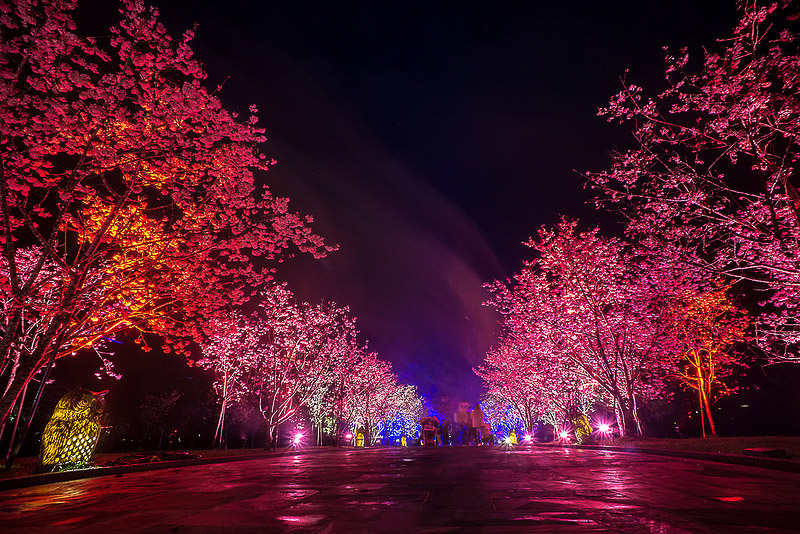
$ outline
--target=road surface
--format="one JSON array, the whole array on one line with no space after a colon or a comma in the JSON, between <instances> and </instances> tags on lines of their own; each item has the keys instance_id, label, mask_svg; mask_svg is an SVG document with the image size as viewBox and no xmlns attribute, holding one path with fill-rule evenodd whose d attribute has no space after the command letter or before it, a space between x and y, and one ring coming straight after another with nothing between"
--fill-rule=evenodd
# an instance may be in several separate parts
<instances>
[{"instance_id":1,"label":"road surface","mask_svg":"<svg viewBox=\"0 0 800 534\"><path fill-rule=\"evenodd\" d=\"M314 450L290 456L135 473L45 485L0 493L0 532L69 531L113 533L123 531L172 532L617 532L629 533L768 532L800 532L800 475L758 468L642 454L538 447L532 450L508 450L492 447L456 447L431 449Z\"/></svg>"}]
</instances>

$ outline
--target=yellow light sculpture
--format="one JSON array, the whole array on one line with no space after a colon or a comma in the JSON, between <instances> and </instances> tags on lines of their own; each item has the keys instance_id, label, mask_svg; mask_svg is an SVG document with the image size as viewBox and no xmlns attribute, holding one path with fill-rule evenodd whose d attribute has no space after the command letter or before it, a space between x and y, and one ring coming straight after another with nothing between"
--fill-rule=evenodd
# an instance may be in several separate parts
<instances>
[{"instance_id":1,"label":"yellow light sculpture","mask_svg":"<svg viewBox=\"0 0 800 534\"><path fill-rule=\"evenodd\" d=\"M89 464L98 440L101 428L100 419L104 409L104 396L108 391L94 392L82 388L78 388L63 396L58 403L50 420L44 429L37 466L38 473L69 468L80 468Z\"/></svg>"}]
</instances>

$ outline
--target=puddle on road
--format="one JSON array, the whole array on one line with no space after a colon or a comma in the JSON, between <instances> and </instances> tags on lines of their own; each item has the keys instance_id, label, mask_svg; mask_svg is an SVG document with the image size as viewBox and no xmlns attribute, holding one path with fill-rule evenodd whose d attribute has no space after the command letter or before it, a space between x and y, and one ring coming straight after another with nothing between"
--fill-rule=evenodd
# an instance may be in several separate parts
<instances>
[{"instance_id":1,"label":"puddle on road","mask_svg":"<svg viewBox=\"0 0 800 534\"><path fill-rule=\"evenodd\" d=\"M287 523L293 526L311 526L316 524L326 519L326 516L322 515L301 515L295 516L286 515L282 516L278 516L276 519Z\"/></svg>"}]
</instances>

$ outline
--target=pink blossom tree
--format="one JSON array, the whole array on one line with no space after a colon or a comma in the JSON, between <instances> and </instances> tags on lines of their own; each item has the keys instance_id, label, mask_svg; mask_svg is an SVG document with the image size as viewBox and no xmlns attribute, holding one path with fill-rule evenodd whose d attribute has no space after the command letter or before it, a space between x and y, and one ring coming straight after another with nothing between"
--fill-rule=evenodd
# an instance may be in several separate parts
<instances>
[{"instance_id":1,"label":"pink blossom tree","mask_svg":"<svg viewBox=\"0 0 800 534\"><path fill-rule=\"evenodd\" d=\"M366 347L353 343L349 350L340 352L337 364L325 378L324 383L314 393L308 402L308 413L312 424L316 429L320 443L323 434L329 434L333 439L335 444L339 444L343 435L350 429L351 423L355 415L355 409L346 401L354 375L358 368L358 364L367 352Z\"/></svg>"},{"instance_id":2,"label":"pink blossom tree","mask_svg":"<svg viewBox=\"0 0 800 534\"><path fill-rule=\"evenodd\" d=\"M535 421L542 420L557 426L566 421L570 413L576 410L583 411L595 401L606 400L594 381L588 380L572 360L562 357L554 344L553 290L545 273L532 271L519 278L526 280L512 291L505 283L497 282L488 286L496 295L491 303L504 315L504 335L496 348L488 353L484 365L475 370L483 379L490 398L499 404L510 404L524 423L525 429L531 433Z\"/></svg>"},{"instance_id":3,"label":"pink blossom tree","mask_svg":"<svg viewBox=\"0 0 800 534\"><path fill-rule=\"evenodd\" d=\"M633 257L618 240L600 238L597 229L579 233L576 222L562 221L555 231L542 228L538 240L532 238L528 244L539 257L528 262L510 285L497 282L489 287L495 294L493 302L504 316L504 326L515 338L514 343L526 343L542 357L529 359L531 376L540 375L539 382L559 376L551 372L561 366L566 373L559 379L574 385L568 390L578 399L599 389L612 400L622 433L633 434L642 432L639 410L643 400L660 395L665 387L663 380L672 364L667 355L667 328L664 304ZM506 361L513 361L518 353L513 349L499 355L506 358L493 367L502 369Z\"/></svg>"},{"instance_id":4,"label":"pink blossom tree","mask_svg":"<svg viewBox=\"0 0 800 534\"><path fill-rule=\"evenodd\" d=\"M486 399L490 400L492 406L510 406L527 431L532 432L536 421L542 419L550 409L553 397L561 395L562 391L550 389L546 383L547 367L541 365L541 361L530 345L510 335L501 341L498 347L487 354L484 364L474 370L482 380L486 389ZM492 419L491 413L486 416Z\"/></svg>"},{"instance_id":5,"label":"pink blossom tree","mask_svg":"<svg viewBox=\"0 0 800 534\"><path fill-rule=\"evenodd\" d=\"M241 401L243 397L250 393L250 374L256 367L259 360L262 341L267 332L266 324L246 319L239 313L231 313L226 320L221 320L217 323L215 332L202 348L203 358L194 363L198 366L213 371L216 379L213 385L220 402L220 411L215 436L215 446L221 446L223 441L223 432L227 410Z\"/></svg>"},{"instance_id":6,"label":"pink blossom tree","mask_svg":"<svg viewBox=\"0 0 800 534\"><path fill-rule=\"evenodd\" d=\"M741 287L760 297L762 309L755 326L761 347L772 353L773 361L800 361L797 350L800 339L800 259L800 197L797 176L800 159L800 62L797 8L790 2L741 2L741 19L730 35L694 58L686 49L666 56L665 89L651 97L642 88L623 78L623 88L600 113L612 121L634 123L634 148L615 154L610 170L588 174L589 183L599 192L598 204L623 211L629 220L628 235L655 250L662 249L689 268L700 268L712 276L740 283Z\"/></svg>"},{"instance_id":7,"label":"pink blossom tree","mask_svg":"<svg viewBox=\"0 0 800 534\"><path fill-rule=\"evenodd\" d=\"M277 447L277 432L279 425L295 416L300 408L307 406L320 390L331 386L332 378L347 370L354 354L359 351L355 321L349 314L349 310L330 304L311 305L306 303L296 304L293 296L283 284L263 293L261 305L266 336L258 352L258 359L250 375L251 387L267 425L269 438L273 448Z\"/></svg>"},{"instance_id":8,"label":"pink blossom tree","mask_svg":"<svg viewBox=\"0 0 800 534\"><path fill-rule=\"evenodd\" d=\"M397 386L397 380L391 368L391 364L378 358L375 353L364 353L352 370L344 386L344 391L342 411L349 421L349 426L355 430L364 429L365 443L372 444L378 437L378 425L391 411L391 405Z\"/></svg>"},{"instance_id":9,"label":"pink blossom tree","mask_svg":"<svg viewBox=\"0 0 800 534\"><path fill-rule=\"evenodd\" d=\"M379 419L374 431L373 442L377 441L378 437L382 434L388 441L392 434L404 435L410 438L414 436L420 420L430 412L425 400L419 395L416 385L397 384L391 390L382 409L378 411Z\"/></svg>"},{"instance_id":10,"label":"pink blossom tree","mask_svg":"<svg viewBox=\"0 0 800 534\"><path fill-rule=\"evenodd\" d=\"M177 40L169 36L155 12L131 0L121 1L121 21L103 38L81 36L71 15L76 3L69 0L34 0L0 5L0 213L1 266L0 353L0 424L5 422L22 389L43 366L100 336L131 328L164 335L173 348L184 349L188 339L207 340L214 329L214 315L250 300L271 278L272 261L293 247L319 255L326 251L320 239L309 231L309 220L288 211L287 201L254 184L254 172L266 171L272 162L257 149L265 139L253 113L243 121L224 109L216 95L203 87L204 72L190 51L191 30ZM89 335L81 325L92 325Z\"/></svg>"},{"instance_id":11,"label":"pink blossom tree","mask_svg":"<svg viewBox=\"0 0 800 534\"><path fill-rule=\"evenodd\" d=\"M538 421L545 421L557 426L565 421L573 410L585 411L592 403L602 400L602 395L595 382L586 379L571 361L560 357L548 339L532 340L531 332L518 331L506 337L487 355L484 364L474 370L482 378L487 391L486 398L496 406L511 406L515 415L522 423L525 430L531 434L534 430L534 424ZM537 329L537 324L529 324L520 329Z\"/></svg>"},{"instance_id":12,"label":"pink blossom tree","mask_svg":"<svg viewBox=\"0 0 800 534\"><path fill-rule=\"evenodd\" d=\"M309 405L312 422L316 425L324 424L336 443L340 443L347 432L353 430L354 423L358 412L358 405L353 400L353 393L356 389L356 385L362 383L362 378L357 374L367 368L362 363L365 358L370 358L375 355L369 355L366 346L362 346L352 353L347 365L339 366L331 376L327 387L319 390L310 401Z\"/></svg>"}]
</instances>

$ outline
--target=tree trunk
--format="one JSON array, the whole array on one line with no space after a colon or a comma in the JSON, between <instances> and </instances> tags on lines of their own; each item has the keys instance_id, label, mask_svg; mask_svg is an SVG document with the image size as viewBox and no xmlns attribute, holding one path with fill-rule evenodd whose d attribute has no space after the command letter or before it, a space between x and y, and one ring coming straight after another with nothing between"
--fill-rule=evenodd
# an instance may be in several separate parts
<instances>
[{"instance_id":1,"label":"tree trunk","mask_svg":"<svg viewBox=\"0 0 800 534\"><path fill-rule=\"evenodd\" d=\"M631 391L629 393L628 404L630 407L630 411L631 421L634 426L635 430L636 436L643 436L644 433L639 415L638 410L635 394Z\"/></svg>"},{"instance_id":2,"label":"tree trunk","mask_svg":"<svg viewBox=\"0 0 800 534\"><path fill-rule=\"evenodd\" d=\"M48 357L47 362L44 366L34 366L34 369L24 384L21 396L20 406L21 410L19 418L24 424L15 444L13 440L10 454L6 462L6 468L10 470L19 452L30 428L31 423L39 405L44 389L46 386L58 352L58 349L63 341L64 333L63 331L58 335L57 340ZM23 410L24 406L24 398L27 386L36 374L43 369L43 371L40 383L31 405L27 411Z\"/></svg>"},{"instance_id":3,"label":"tree trunk","mask_svg":"<svg viewBox=\"0 0 800 534\"><path fill-rule=\"evenodd\" d=\"M162 446L163 437L165 429L166 423L163 423L159 438L157 449L157 450L161 450Z\"/></svg>"},{"instance_id":4,"label":"tree trunk","mask_svg":"<svg viewBox=\"0 0 800 534\"><path fill-rule=\"evenodd\" d=\"M618 395L613 395L615 403L615 408L618 424L620 431L620 435L624 437L632 435L633 429L635 426L632 415L622 398Z\"/></svg>"},{"instance_id":5,"label":"tree trunk","mask_svg":"<svg viewBox=\"0 0 800 534\"><path fill-rule=\"evenodd\" d=\"M704 438L706 437L705 420L704 410L703 407L702 394L700 389L698 389L699 410L699 414L701 422L702 436Z\"/></svg>"},{"instance_id":6,"label":"tree trunk","mask_svg":"<svg viewBox=\"0 0 800 534\"><path fill-rule=\"evenodd\" d=\"M0 426L5 426L27 383L33 378L38 370L37 366L28 364L21 363L12 382L6 392L0 400Z\"/></svg>"},{"instance_id":7,"label":"tree trunk","mask_svg":"<svg viewBox=\"0 0 800 534\"><path fill-rule=\"evenodd\" d=\"M712 413L710 408L709 393L704 389L698 389L700 404L700 411L701 421L704 420L704 412L707 419L708 419L709 428L711 437L716 437L716 431ZM705 423L703 423L703 437L707 437L705 427Z\"/></svg>"},{"instance_id":8,"label":"tree trunk","mask_svg":"<svg viewBox=\"0 0 800 534\"><path fill-rule=\"evenodd\" d=\"M226 404L223 398L223 403L221 408L217 426L214 439L214 448L221 448L222 442L222 433L224 426L224 421L226 408Z\"/></svg>"},{"instance_id":9,"label":"tree trunk","mask_svg":"<svg viewBox=\"0 0 800 534\"><path fill-rule=\"evenodd\" d=\"M711 410L710 405L706 397L705 402L706 415L708 419L710 431L711 433L711 437L717 437L716 429Z\"/></svg>"},{"instance_id":10,"label":"tree trunk","mask_svg":"<svg viewBox=\"0 0 800 534\"><path fill-rule=\"evenodd\" d=\"M277 450L277 446L278 432L277 425L273 425L272 423L268 423L267 428L267 435L265 447L265 450Z\"/></svg>"},{"instance_id":11,"label":"tree trunk","mask_svg":"<svg viewBox=\"0 0 800 534\"><path fill-rule=\"evenodd\" d=\"M11 432L9 443L9 447L4 462L9 469L11 467L8 463L12 456L15 444L15 440L20 420L22 416L27 388L27 383L23 389L22 393L20 397L19 406L15 423ZM2 436L2 428L0 428L0 436Z\"/></svg>"},{"instance_id":12,"label":"tree trunk","mask_svg":"<svg viewBox=\"0 0 800 534\"><path fill-rule=\"evenodd\" d=\"M147 438L151 427L150 423L148 423L145 428L145 431L142 440L140 444L139 450L142 451L144 447Z\"/></svg>"}]
</instances>

